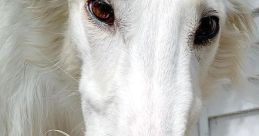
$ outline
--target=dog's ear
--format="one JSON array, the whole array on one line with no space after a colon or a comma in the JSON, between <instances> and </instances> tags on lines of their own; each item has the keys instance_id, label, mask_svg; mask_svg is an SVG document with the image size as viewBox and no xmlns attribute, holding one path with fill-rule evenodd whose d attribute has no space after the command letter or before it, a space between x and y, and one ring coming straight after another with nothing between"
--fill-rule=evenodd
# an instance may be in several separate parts
<instances>
[{"instance_id":1,"label":"dog's ear","mask_svg":"<svg viewBox=\"0 0 259 136\"><path fill-rule=\"evenodd\" d=\"M242 0L227 0L226 13L226 20L222 27L222 32L220 38L220 43L219 48L214 61L210 68L209 73L212 77L221 78L226 78L230 79L234 83L238 84L245 80L244 79L243 64L245 56L245 50L252 44L253 26L252 10L251 10L246 2Z\"/></svg>"}]
</instances>

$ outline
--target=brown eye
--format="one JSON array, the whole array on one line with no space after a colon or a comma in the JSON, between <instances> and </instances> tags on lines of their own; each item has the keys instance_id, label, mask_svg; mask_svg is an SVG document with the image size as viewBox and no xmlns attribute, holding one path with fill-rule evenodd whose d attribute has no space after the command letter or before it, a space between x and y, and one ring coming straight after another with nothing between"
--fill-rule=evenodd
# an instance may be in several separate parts
<instances>
[{"instance_id":1,"label":"brown eye","mask_svg":"<svg viewBox=\"0 0 259 136\"><path fill-rule=\"evenodd\" d=\"M102 0L89 0L88 5L87 3L87 7L92 15L97 19L102 22L109 25L113 25L114 23L115 18L114 13L114 11L110 4L109 4L106 2Z\"/></svg>"},{"instance_id":2,"label":"brown eye","mask_svg":"<svg viewBox=\"0 0 259 136\"><path fill-rule=\"evenodd\" d=\"M203 44L207 42L217 36L220 27L219 26L219 18L215 16L208 16L210 17L205 17L200 20L200 24L197 30L196 31L195 35L194 44L199 45Z\"/></svg>"}]
</instances>

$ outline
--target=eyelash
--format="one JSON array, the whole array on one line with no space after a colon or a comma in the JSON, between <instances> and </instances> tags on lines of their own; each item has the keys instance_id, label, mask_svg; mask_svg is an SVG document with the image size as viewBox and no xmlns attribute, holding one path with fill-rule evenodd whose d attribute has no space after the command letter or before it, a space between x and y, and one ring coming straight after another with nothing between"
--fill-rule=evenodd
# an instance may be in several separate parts
<instances>
[{"instance_id":1,"label":"eyelash","mask_svg":"<svg viewBox=\"0 0 259 136\"><path fill-rule=\"evenodd\" d=\"M84 6L84 9L88 9L86 11L87 13L87 17L89 21L93 24L97 25L97 27L100 27L102 24L98 22L98 20L94 17L93 16L90 12L90 10L87 5L89 4L87 3L91 0L87 0L87 1Z\"/></svg>"},{"instance_id":2,"label":"eyelash","mask_svg":"<svg viewBox=\"0 0 259 136\"><path fill-rule=\"evenodd\" d=\"M198 50L203 48L204 47L208 46L212 43L214 42L216 37L215 37L211 39L209 39L205 41L198 45L194 44L195 35L198 28L199 28L200 22L196 21L195 25L191 24L190 26L195 26L190 29L192 30L188 36L189 45L193 46L192 47L192 51L194 49ZM206 14L208 15L204 17L211 16L213 16L208 14Z\"/></svg>"},{"instance_id":3,"label":"eyelash","mask_svg":"<svg viewBox=\"0 0 259 136\"><path fill-rule=\"evenodd\" d=\"M201 18L197 19L195 20L197 20L194 26L195 26L193 30L189 36L190 41L192 41L193 48L198 49L203 48L201 47L207 46L214 42L219 33L220 29L220 20L218 16L217 15L218 12L216 10L212 9L205 9L202 11ZM196 39L196 35L199 29L199 28L203 22L200 22L205 20L208 21L205 19L210 19L210 21L213 20L215 24L216 21L216 27L219 28L215 30L217 31L215 36L211 38L209 36L209 39L205 40L198 44L195 44L194 40Z\"/></svg>"},{"instance_id":4,"label":"eyelash","mask_svg":"<svg viewBox=\"0 0 259 136\"><path fill-rule=\"evenodd\" d=\"M95 27L96 27L100 30L102 31L114 33L115 32L116 24L115 22L113 26L110 26L100 21L95 17L94 16L91 12L88 6L88 5L91 0L87 0L84 5L84 9L87 9L85 10L87 15L88 20L90 23L95 25ZM110 3L110 2L106 0L102 0L108 3Z\"/></svg>"}]
</instances>

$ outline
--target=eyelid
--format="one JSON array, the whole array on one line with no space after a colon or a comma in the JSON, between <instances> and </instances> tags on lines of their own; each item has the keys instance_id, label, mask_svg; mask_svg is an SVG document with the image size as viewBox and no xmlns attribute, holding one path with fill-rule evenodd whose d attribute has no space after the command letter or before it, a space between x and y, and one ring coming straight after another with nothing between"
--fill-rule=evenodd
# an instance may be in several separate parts
<instances>
[{"instance_id":1,"label":"eyelid","mask_svg":"<svg viewBox=\"0 0 259 136\"><path fill-rule=\"evenodd\" d=\"M103 1L111 5L111 1L109 0L101 0ZM92 0L87 0L86 2L88 3L88 2Z\"/></svg>"},{"instance_id":2,"label":"eyelid","mask_svg":"<svg viewBox=\"0 0 259 136\"><path fill-rule=\"evenodd\" d=\"M207 8L203 10L201 15L203 15L201 17L216 16L217 16L218 12L217 10L211 8Z\"/></svg>"},{"instance_id":3,"label":"eyelid","mask_svg":"<svg viewBox=\"0 0 259 136\"><path fill-rule=\"evenodd\" d=\"M95 13L92 13L91 9L88 7L90 6L88 6L91 1L101 1L106 3L112 7L113 9L113 7L110 3L106 2L110 0L89 0L85 1L84 7L87 19L87 21L91 22L89 24L93 25L101 30L104 30L106 32L110 32L114 33L115 31L116 21L115 23L116 19L115 20L114 18L114 22L113 25L109 25L104 22L103 22L95 17L95 15L92 15ZM115 18L115 15L114 17Z\"/></svg>"}]
</instances>

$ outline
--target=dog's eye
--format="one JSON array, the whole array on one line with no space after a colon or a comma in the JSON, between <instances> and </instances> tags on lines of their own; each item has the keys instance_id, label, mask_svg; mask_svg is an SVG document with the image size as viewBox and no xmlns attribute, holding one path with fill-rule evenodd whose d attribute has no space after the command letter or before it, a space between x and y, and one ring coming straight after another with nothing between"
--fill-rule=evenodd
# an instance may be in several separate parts
<instances>
[{"instance_id":1,"label":"dog's eye","mask_svg":"<svg viewBox=\"0 0 259 136\"><path fill-rule=\"evenodd\" d=\"M207 16L209 17L205 17L200 20L200 24L198 28L195 33L194 42L194 44L198 45L202 45L206 43L212 39L217 36L218 33L220 28L219 25L219 18L215 16Z\"/></svg>"},{"instance_id":2,"label":"dog's eye","mask_svg":"<svg viewBox=\"0 0 259 136\"><path fill-rule=\"evenodd\" d=\"M113 10L112 6L103 0L89 0L87 5L86 5L91 14L97 19L102 22L108 25L113 25L114 23L115 18L114 14L114 10Z\"/></svg>"}]
</instances>

